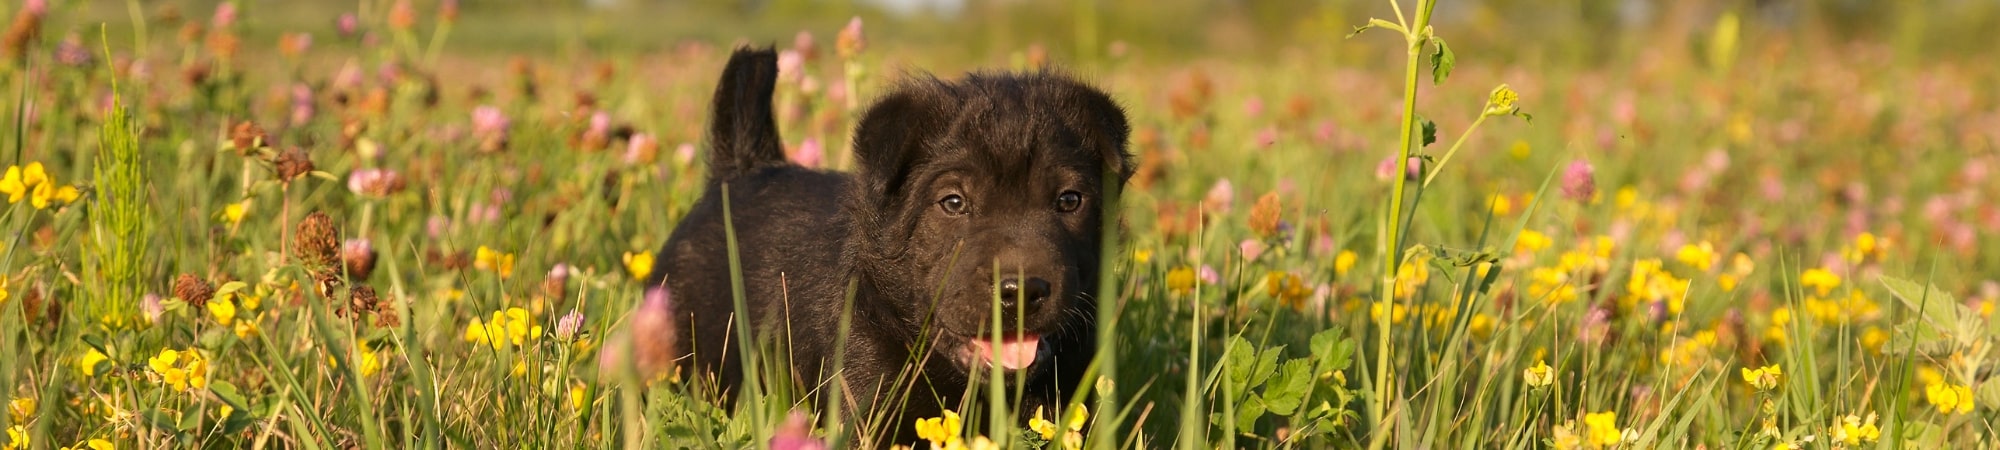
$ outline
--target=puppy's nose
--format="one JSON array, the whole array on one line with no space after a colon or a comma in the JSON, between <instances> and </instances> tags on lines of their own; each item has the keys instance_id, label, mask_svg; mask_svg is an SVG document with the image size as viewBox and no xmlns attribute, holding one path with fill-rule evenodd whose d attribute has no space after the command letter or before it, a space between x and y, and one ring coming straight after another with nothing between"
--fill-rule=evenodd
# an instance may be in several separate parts
<instances>
[{"instance_id":1,"label":"puppy's nose","mask_svg":"<svg viewBox=\"0 0 2000 450\"><path fill-rule=\"evenodd\" d=\"M1051 286L1046 280L1039 278L1028 278L1025 282L1019 279L1010 277L1002 280L1000 286L1002 307L1007 308L1015 308L1019 299L1026 298L1030 307L1037 306L1045 300L1050 294Z\"/></svg>"}]
</instances>

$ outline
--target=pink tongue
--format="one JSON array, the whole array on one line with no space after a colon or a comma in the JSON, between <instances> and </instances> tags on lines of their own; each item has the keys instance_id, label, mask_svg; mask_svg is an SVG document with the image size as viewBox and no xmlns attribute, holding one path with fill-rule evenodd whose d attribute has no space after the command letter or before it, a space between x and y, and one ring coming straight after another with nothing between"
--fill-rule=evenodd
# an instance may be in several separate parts
<instances>
[{"instance_id":1,"label":"pink tongue","mask_svg":"<svg viewBox=\"0 0 2000 450\"><path fill-rule=\"evenodd\" d=\"M1010 370L1016 370L1028 367L1035 362L1039 348L1039 338L1033 335L1014 339L1001 341L996 348L992 342L981 339L973 339L971 343L975 354L977 358L991 358L990 361Z\"/></svg>"}]
</instances>

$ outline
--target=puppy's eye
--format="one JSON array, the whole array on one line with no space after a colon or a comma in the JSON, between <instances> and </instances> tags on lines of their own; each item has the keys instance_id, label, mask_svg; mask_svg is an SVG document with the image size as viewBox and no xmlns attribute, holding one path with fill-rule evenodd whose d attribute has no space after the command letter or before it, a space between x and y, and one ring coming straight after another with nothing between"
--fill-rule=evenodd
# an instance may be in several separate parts
<instances>
[{"instance_id":1,"label":"puppy's eye","mask_svg":"<svg viewBox=\"0 0 2000 450\"><path fill-rule=\"evenodd\" d=\"M942 210L946 213L952 215L963 214L966 204L965 200L961 196L956 194L952 194L944 197L938 202Z\"/></svg>"},{"instance_id":2,"label":"puppy's eye","mask_svg":"<svg viewBox=\"0 0 2000 450\"><path fill-rule=\"evenodd\" d=\"M1082 196L1080 193L1073 191L1066 191L1058 195L1055 205L1058 211L1063 212L1072 212L1077 210L1081 206Z\"/></svg>"}]
</instances>

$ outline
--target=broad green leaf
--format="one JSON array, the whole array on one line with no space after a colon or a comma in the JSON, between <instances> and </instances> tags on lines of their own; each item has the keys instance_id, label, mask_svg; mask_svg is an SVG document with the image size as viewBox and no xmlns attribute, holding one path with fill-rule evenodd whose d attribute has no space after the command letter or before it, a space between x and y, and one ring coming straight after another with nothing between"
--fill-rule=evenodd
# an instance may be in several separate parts
<instances>
[{"instance_id":1,"label":"broad green leaf","mask_svg":"<svg viewBox=\"0 0 2000 450\"><path fill-rule=\"evenodd\" d=\"M1432 67L1431 74L1435 85L1440 85L1449 75L1455 65L1455 56L1443 38L1432 36L1430 40L1436 47L1431 56L1430 60Z\"/></svg>"},{"instance_id":2,"label":"broad green leaf","mask_svg":"<svg viewBox=\"0 0 2000 450\"><path fill-rule=\"evenodd\" d=\"M1290 415L1295 412L1312 388L1313 376L1313 360L1301 358L1286 361L1281 368L1265 387L1263 395L1272 413L1283 416Z\"/></svg>"}]
</instances>

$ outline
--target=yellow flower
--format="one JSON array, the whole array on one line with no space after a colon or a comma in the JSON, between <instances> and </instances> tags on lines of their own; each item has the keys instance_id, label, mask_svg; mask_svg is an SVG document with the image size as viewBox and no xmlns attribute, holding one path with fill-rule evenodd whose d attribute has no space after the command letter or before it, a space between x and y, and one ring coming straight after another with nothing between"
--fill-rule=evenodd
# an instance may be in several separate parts
<instances>
[{"instance_id":1,"label":"yellow flower","mask_svg":"<svg viewBox=\"0 0 2000 450\"><path fill-rule=\"evenodd\" d=\"M1773 364L1761 368L1753 369L1746 367L1741 369L1741 375L1745 382L1761 391L1767 391L1775 388L1779 382L1782 374L1779 365Z\"/></svg>"},{"instance_id":2,"label":"yellow flower","mask_svg":"<svg viewBox=\"0 0 2000 450\"><path fill-rule=\"evenodd\" d=\"M1509 147L1509 155L1516 160L1527 160L1532 154L1532 147L1526 140L1517 140Z\"/></svg>"},{"instance_id":3,"label":"yellow flower","mask_svg":"<svg viewBox=\"0 0 2000 450\"><path fill-rule=\"evenodd\" d=\"M364 347L361 350L357 358L356 367L362 377L370 377L380 371L383 365L377 353Z\"/></svg>"},{"instance_id":4,"label":"yellow flower","mask_svg":"<svg viewBox=\"0 0 2000 450\"><path fill-rule=\"evenodd\" d=\"M207 303L206 309L218 324L226 326L230 325L236 316L237 310L233 302L226 298L218 298Z\"/></svg>"},{"instance_id":5,"label":"yellow flower","mask_svg":"<svg viewBox=\"0 0 2000 450\"><path fill-rule=\"evenodd\" d=\"M1879 260L1883 249L1879 238L1871 232L1863 232L1855 237L1853 242L1842 249L1842 255L1848 262L1857 264L1875 260Z\"/></svg>"},{"instance_id":6,"label":"yellow flower","mask_svg":"<svg viewBox=\"0 0 2000 450\"><path fill-rule=\"evenodd\" d=\"M25 449L32 448L27 431L23 425L15 425L5 430L9 441L4 448L8 450Z\"/></svg>"},{"instance_id":7,"label":"yellow flower","mask_svg":"<svg viewBox=\"0 0 2000 450\"><path fill-rule=\"evenodd\" d=\"M1395 277L1394 290L1395 297L1401 299L1409 298L1415 294L1418 288L1428 281L1430 271L1427 256L1417 255L1404 260Z\"/></svg>"},{"instance_id":8,"label":"yellow flower","mask_svg":"<svg viewBox=\"0 0 2000 450\"><path fill-rule=\"evenodd\" d=\"M1512 213L1512 202L1507 196L1499 194L1490 195L1488 205L1492 213L1497 216L1506 216Z\"/></svg>"},{"instance_id":9,"label":"yellow flower","mask_svg":"<svg viewBox=\"0 0 2000 450\"><path fill-rule=\"evenodd\" d=\"M1941 383L1927 385L1926 392L1926 398L1933 406L1937 407L1940 414L1965 414L1970 412L1974 405L1974 398L1969 388L1961 385Z\"/></svg>"},{"instance_id":10,"label":"yellow flower","mask_svg":"<svg viewBox=\"0 0 2000 450\"><path fill-rule=\"evenodd\" d=\"M475 252L474 267L478 269L496 272L503 278L510 277L514 267L516 258L514 254L501 252L485 246L479 246Z\"/></svg>"},{"instance_id":11,"label":"yellow flower","mask_svg":"<svg viewBox=\"0 0 2000 450\"><path fill-rule=\"evenodd\" d=\"M1407 319L1408 309L1405 305L1399 303L1391 306L1388 315L1392 324L1401 324ZM1384 315L1383 307L1381 302L1370 302L1370 316L1374 321L1379 322L1384 319Z\"/></svg>"},{"instance_id":12,"label":"yellow flower","mask_svg":"<svg viewBox=\"0 0 2000 450\"><path fill-rule=\"evenodd\" d=\"M1342 250L1335 257L1334 265L1336 276L1344 277L1356 264L1358 256L1355 252L1348 250Z\"/></svg>"},{"instance_id":13,"label":"yellow flower","mask_svg":"<svg viewBox=\"0 0 2000 450\"><path fill-rule=\"evenodd\" d=\"M582 411L589 403L589 399L588 392L585 386L581 384L574 384L569 391L569 395L573 411Z\"/></svg>"},{"instance_id":14,"label":"yellow flower","mask_svg":"<svg viewBox=\"0 0 2000 450\"><path fill-rule=\"evenodd\" d=\"M1003 448L987 437L983 436L976 436L967 447L968 450L998 450Z\"/></svg>"},{"instance_id":15,"label":"yellow flower","mask_svg":"<svg viewBox=\"0 0 2000 450\"><path fill-rule=\"evenodd\" d=\"M37 407L37 403L35 399L30 396L11 400L8 406L8 413L13 423L25 423L32 417Z\"/></svg>"},{"instance_id":16,"label":"yellow flower","mask_svg":"<svg viewBox=\"0 0 2000 450\"><path fill-rule=\"evenodd\" d=\"M233 326L233 332L240 339L248 339L257 336L262 332L259 323L262 316L261 313L259 316L235 322Z\"/></svg>"},{"instance_id":17,"label":"yellow flower","mask_svg":"<svg viewBox=\"0 0 2000 450\"><path fill-rule=\"evenodd\" d=\"M493 345L496 349L500 346L500 342L492 339L492 334L489 329L479 318L475 317L471 323L469 323L464 334L464 340L481 345Z\"/></svg>"},{"instance_id":18,"label":"yellow flower","mask_svg":"<svg viewBox=\"0 0 2000 450\"><path fill-rule=\"evenodd\" d=\"M1497 321L1492 317L1484 313L1475 313L1468 325L1468 330L1472 333L1474 337L1482 340L1490 338Z\"/></svg>"},{"instance_id":19,"label":"yellow flower","mask_svg":"<svg viewBox=\"0 0 2000 450\"><path fill-rule=\"evenodd\" d=\"M1616 413L1607 411L1598 413L1589 413L1585 415L1583 420L1585 427L1585 440L1588 445L1599 448L1615 445L1622 441L1622 434L1616 423Z\"/></svg>"},{"instance_id":20,"label":"yellow flower","mask_svg":"<svg viewBox=\"0 0 2000 450\"><path fill-rule=\"evenodd\" d=\"M518 347L535 340L543 334L543 327L535 323L524 308L517 307L511 307L504 312L505 321L503 325L512 344ZM493 323L502 323L502 312L495 312Z\"/></svg>"},{"instance_id":21,"label":"yellow flower","mask_svg":"<svg viewBox=\"0 0 2000 450\"><path fill-rule=\"evenodd\" d=\"M21 169L17 166L9 166L5 173L4 178L0 178L0 193L6 194L8 198L8 204L17 203L24 198L28 191L28 185L24 183Z\"/></svg>"},{"instance_id":22,"label":"yellow flower","mask_svg":"<svg viewBox=\"0 0 2000 450\"><path fill-rule=\"evenodd\" d=\"M200 389L207 387L207 361L192 349L185 351L177 351L170 349L163 349L159 354L149 360L149 367L166 383L176 391L185 391L191 388Z\"/></svg>"},{"instance_id":23,"label":"yellow flower","mask_svg":"<svg viewBox=\"0 0 2000 450\"><path fill-rule=\"evenodd\" d=\"M1303 300L1311 291L1305 287L1303 279L1295 274L1278 271L1271 271L1267 276L1265 282L1266 291L1286 305L1297 310L1303 306Z\"/></svg>"},{"instance_id":24,"label":"yellow flower","mask_svg":"<svg viewBox=\"0 0 2000 450\"><path fill-rule=\"evenodd\" d=\"M628 252L623 255L623 262L626 268L635 280L642 280L652 272L655 261L655 256L649 252L644 252L634 253Z\"/></svg>"},{"instance_id":25,"label":"yellow flower","mask_svg":"<svg viewBox=\"0 0 2000 450\"><path fill-rule=\"evenodd\" d=\"M54 198L55 188L49 183L42 183L33 186L30 198L31 205L36 209L43 209L48 208L50 201Z\"/></svg>"},{"instance_id":26,"label":"yellow flower","mask_svg":"<svg viewBox=\"0 0 2000 450\"><path fill-rule=\"evenodd\" d=\"M1874 413L1869 413L1865 420L1859 416L1851 414L1837 419L1834 426L1829 429L1830 437L1835 441L1851 446L1857 446L1865 442L1874 442L1878 440L1881 432L1875 424L1877 418Z\"/></svg>"},{"instance_id":27,"label":"yellow flower","mask_svg":"<svg viewBox=\"0 0 2000 450\"><path fill-rule=\"evenodd\" d=\"M79 358L77 362L77 368L80 374L87 377L96 375L98 364L108 361L108 356L95 348L89 348L85 355Z\"/></svg>"},{"instance_id":28,"label":"yellow flower","mask_svg":"<svg viewBox=\"0 0 2000 450\"><path fill-rule=\"evenodd\" d=\"M1802 286L1814 289L1818 296L1826 296L1834 289L1840 286L1842 282L1840 276L1822 268L1813 268L1802 273L1798 281Z\"/></svg>"},{"instance_id":29,"label":"yellow flower","mask_svg":"<svg viewBox=\"0 0 2000 450\"><path fill-rule=\"evenodd\" d=\"M0 275L0 306L4 306L9 297L8 290L8 278L4 275Z\"/></svg>"},{"instance_id":30,"label":"yellow flower","mask_svg":"<svg viewBox=\"0 0 2000 450\"><path fill-rule=\"evenodd\" d=\"M242 201L227 204L219 214L220 218L232 226L239 224L245 216L250 205L250 201L246 199Z\"/></svg>"},{"instance_id":31,"label":"yellow flower","mask_svg":"<svg viewBox=\"0 0 2000 450\"><path fill-rule=\"evenodd\" d=\"M1516 253L1533 253L1538 252L1551 246L1554 241L1543 233L1533 230L1523 230L1517 238L1515 249Z\"/></svg>"},{"instance_id":32,"label":"yellow flower","mask_svg":"<svg viewBox=\"0 0 2000 450\"><path fill-rule=\"evenodd\" d=\"M1550 438L1553 448L1560 450L1574 450L1582 447L1582 438L1575 433L1575 426L1574 421L1565 421L1563 424L1555 426L1552 431L1552 437Z\"/></svg>"},{"instance_id":33,"label":"yellow flower","mask_svg":"<svg viewBox=\"0 0 2000 450\"><path fill-rule=\"evenodd\" d=\"M1149 263L1154 253L1152 249L1138 249L1134 251L1133 258L1136 263L1142 265Z\"/></svg>"},{"instance_id":34,"label":"yellow flower","mask_svg":"<svg viewBox=\"0 0 2000 450\"><path fill-rule=\"evenodd\" d=\"M957 442L961 439L962 425L961 417L953 410L944 410L942 417L927 418L919 420L915 425L918 437L930 441L934 447L942 447L948 444Z\"/></svg>"},{"instance_id":35,"label":"yellow flower","mask_svg":"<svg viewBox=\"0 0 2000 450\"><path fill-rule=\"evenodd\" d=\"M1523 379L1529 386L1538 388L1550 386L1554 382L1555 374L1553 368L1539 359L1534 366L1524 369L1523 374Z\"/></svg>"},{"instance_id":36,"label":"yellow flower","mask_svg":"<svg viewBox=\"0 0 2000 450\"><path fill-rule=\"evenodd\" d=\"M1697 244L1684 244L1677 252L1676 259L1681 262L1701 272L1708 272L1714 265L1718 259L1713 247L1709 242L1704 241Z\"/></svg>"},{"instance_id":37,"label":"yellow flower","mask_svg":"<svg viewBox=\"0 0 2000 450\"><path fill-rule=\"evenodd\" d=\"M1044 410L1038 406L1033 418L1029 421L1029 428L1038 434L1045 441L1052 441L1060 430L1054 422L1044 419Z\"/></svg>"},{"instance_id":38,"label":"yellow flower","mask_svg":"<svg viewBox=\"0 0 2000 450\"><path fill-rule=\"evenodd\" d=\"M1174 268L1167 273L1165 280L1168 289L1171 293L1178 294L1185 294L1190 293L1194 290L1196 283L1196 275L1193 269L1189 267L1183 266Z\"/></svg>"},{"instance_id":39,"label":"yellow flower","mask_svg":"<svg viewBox=\"0 0 2000 450\"><path fill-rule=\"evenodd\" d=\"M115 450L115 446L110 441L102 439L91 439L81 445L73 447L62 447L63 450ZM228 408L225 404L224 408Z\"/></svg>"},{"instance_id":40,"label":"yellow flower","mask_svg":"<svg viewBox=\"0 0 2000 450\"><path fill-rule=\"evenodd\" d=\"M51 180L47 175L42 164L38 162L32 162L25 166L21 182L25 186L30 188L47 183Z\"/></svg>"}]
</instances>

